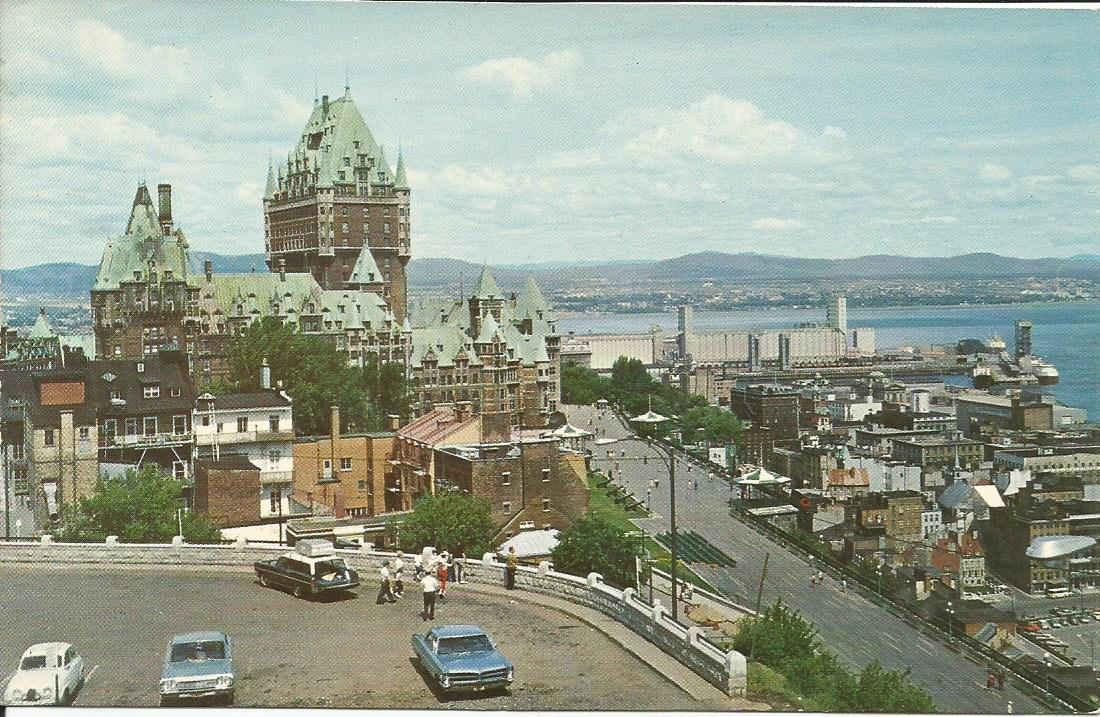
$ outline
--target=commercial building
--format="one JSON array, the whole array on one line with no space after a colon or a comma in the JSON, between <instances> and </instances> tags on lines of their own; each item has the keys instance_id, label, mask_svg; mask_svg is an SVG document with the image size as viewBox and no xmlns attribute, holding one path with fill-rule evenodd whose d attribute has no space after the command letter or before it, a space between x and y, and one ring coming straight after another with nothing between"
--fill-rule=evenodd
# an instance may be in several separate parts
<instances>
[{"instance_id":1,"label":"commercial building","mask_svg":"<svg viewBox=\"0 0 1100 717\"><path fill-rule=\"evenodd\" d=\"M415 419L398 430L392 458L396 479L393 495L387 497L387 510L410 510L418 497L434 493L438 490L436 464L437 448L446 445L490 443L501 443L509 440L510 432L509 415L504 413L475 414L467 401L441 406Z\"/></svg>"},{"instance_id":2,"label":"commercial building","mask_svg":"<svg viewBox=\"0 0 1100 717\"><path fill-rule=\"evenodd\" d=\"M772 441L779 440L796 439L799 435L799 394L792 388L776 384L736 384L730 394L730 408L740 419L752 422L756 425L769 427Z\"/></svg>"},{"instance_id":3,"label":"commercial building","mask_svg":"<svg viewBox=\"0 0 1100 717\"><path fill-rule=\"evenodd\" d=\"M957 429L971 434L983 431L1003 429L1016 430L1052 430L1054 426L1054 400L1041 397L1001 396L975 392L959 394L954 400L956 424Z\"/></svg>"},{"instance_id":4,"label":"commercial building","mask_svg":"<svg viewBox=\"0 0 1100 717\"><path fill-rule=\"evenodd\" d=\"M846 297L844 295L834 294L829 297L826 313L826 323L832 328L840 331L846 333L848 329Z\"/></svg>"},{"instance_id":5,"label":"commercial building","mask_svg":"<svg viewBox=\"0 0 1100 717\"><path fill-rule=\"evenodd\" d=\"M285 163L279 163L277 173L269 166L263 204L265 228L265 252L269 270L277 272L282 258L289 273L309 273L323 290L363 289L380 294L400 326L407 316L407 287L406 266L411 256L410 197L403 156L399 153L396 168L391 170L382 147L376 143L347 87L342 97L331 101L327 95L315 100L313 110Z\"/></svg>"},{"instance_id":6,"label":"commercial building","mask_svg":"<svg viewBox=\"0 0 1100 717\"><path fill-rule=\"evenodd\" d=\"M925 470L934 468L958 465L970 469L978 468L983 458L983 443L965 438L940 435L916 435L906 438L893 438L892 458L920 466Z\"/></svg>"},{"instance_id":7,"label":"commercial building","mask_svg":"<svg viewBox=\"0 0 1100 717\"><path fill-rule=\"evenodd\" d=\"M880 531L889 540L895 540L903 550L910 542L920 542L923 538L923 525L922 516L925 510L924 497L917 491L897 491L888 493L871 494L850 502L845 508L845 522L860 531Z\"/></svg>"}]
</instances>

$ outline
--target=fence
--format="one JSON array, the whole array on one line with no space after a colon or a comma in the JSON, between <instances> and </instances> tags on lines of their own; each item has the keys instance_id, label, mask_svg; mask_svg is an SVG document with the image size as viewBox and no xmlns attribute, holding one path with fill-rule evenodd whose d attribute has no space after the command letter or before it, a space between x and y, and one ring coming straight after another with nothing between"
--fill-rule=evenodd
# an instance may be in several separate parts
<instances>
[{"instance_id":1,"label":"fence","mask_svg":"<svg viewBox=\"0 0 1100 717\"><path fill-rule=\"evenodd\" d=\"M516 569L515 584L522 590L552 596L593 609L618 621L698 674L708 682L729 695L744 696L747 685L747 668L745 658L735 651L725 652L704 638L699 628L683 626L671 620L660 601L649 604L635 596L633 588L619 590L604 583L600 574L593 573L583 578L551 570L549 563L543 562L536 568L521 566ZM48 534L37 541L0 541L0 563L71 564L121 564L163 566L249 566L255 561L271 559L286 551L286 547L252 544L240 539L232 545L190 545L177 538L170 544L125 544L110 536L105 543L57 543ZM473 583L504 585L506 567L489 553L480 560L461 560L465 579ZM375 551L369 545L360 550L337 550L349 566L365 575L377 574L383 561L395 559L396 553Z\"/></svg>"}]
</instances>

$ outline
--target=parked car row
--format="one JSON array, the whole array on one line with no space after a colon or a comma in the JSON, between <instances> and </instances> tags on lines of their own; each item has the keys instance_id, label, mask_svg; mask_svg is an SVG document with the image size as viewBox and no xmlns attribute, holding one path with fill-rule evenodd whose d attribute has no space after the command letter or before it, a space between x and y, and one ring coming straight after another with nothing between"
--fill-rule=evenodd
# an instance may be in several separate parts
<instances>
[{"instance_id":1,"label":"parked car row","mask_svg":"<svg viewBox=\"0 0 1100 717\"><path fill-rule=\"evenodd\" d=\"M230 637L222 632L205 631L176 635L170 639L164 661L159 688L161 704L166 705L207 698L216 698L229 705L233 701L235 678ZM65 705L72 703L87 679L86 664L73 645L62 642L49 642L32 645L23 652L16 670L9 679L3 693L3 704L10 706Z\"/></svg>"}]
</instances>

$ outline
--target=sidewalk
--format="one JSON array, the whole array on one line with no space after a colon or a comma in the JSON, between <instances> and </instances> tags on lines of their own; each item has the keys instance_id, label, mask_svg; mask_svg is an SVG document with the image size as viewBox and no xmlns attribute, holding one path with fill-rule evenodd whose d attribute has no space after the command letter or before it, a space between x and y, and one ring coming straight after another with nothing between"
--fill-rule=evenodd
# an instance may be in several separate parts
<instances>
[{"instance_id":1,"label":"sidewalk","mask_svg":"<svg viewBox=\"0 0 1100 717\"><path fill-rule=\"evenodd\" d=\"M617 621L593 609L558 598L519 589L509 591L502 587L464 582L460 587L470 592L526 601L559 611L579 619L607 636L625 650L647 664L671 683L698 701L722 710L747 711L771 710L769 705L738 697L729 697L684 665Z\"/></svg>"}]
</instances>

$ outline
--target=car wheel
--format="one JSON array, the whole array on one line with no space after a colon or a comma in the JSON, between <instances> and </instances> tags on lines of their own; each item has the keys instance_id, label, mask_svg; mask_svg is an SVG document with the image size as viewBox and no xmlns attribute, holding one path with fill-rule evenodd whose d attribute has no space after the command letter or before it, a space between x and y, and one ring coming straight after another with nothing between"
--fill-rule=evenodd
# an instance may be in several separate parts
<instances>
[{"instance_id":1,"label":"car wheel","mask_svg":"<svg viewBox=\"0 0 1100 717\"><path fill-rule=\"evenodd\" d=\"M235 695L232 691L225 694L223 698L223 703L228 706L233 705Z\"/></svg>"},{"instance_id":2,"label":"car wheel","mask_svg":"<svg viewBox=\"0 0 1100 717\"><path fill-rule=\"evenodd\" d=\"M66 705L70 704L70 693L67 687L61 696L60 705Z\"/></svg>"},{"instance_id":3,"label":"car wheel","mask_svg":"<svg viewBox=\"0 0 1100 717\"><path fill-rule=\"evenodd\" d=\"M293 595L297 598L305 599L306 593L304 587L299 585L295 587L293 591Z\"/></svg>"},{"instance_id":4,"label":"car wheel","mask_svg":"<svg viewBox=\"0 0 1100 717\"><path fill-rule=\"evenodd\" d=\"M160 705L163 707L170 707L175 705L176 701L174 697L163 695L160 699Z\"/></svg>"}]
</instances>

